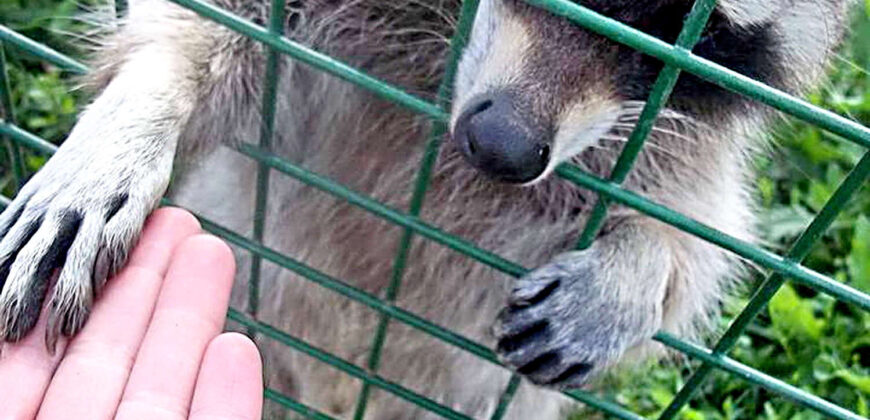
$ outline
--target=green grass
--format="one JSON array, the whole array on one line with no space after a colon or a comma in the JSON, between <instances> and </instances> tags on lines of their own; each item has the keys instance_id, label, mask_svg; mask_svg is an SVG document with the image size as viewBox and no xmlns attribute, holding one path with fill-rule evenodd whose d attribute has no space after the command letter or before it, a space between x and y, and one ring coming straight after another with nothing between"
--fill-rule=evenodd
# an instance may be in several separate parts
<instances>
[{"instance_id":1,"label":"green grass","mask_svg":"<svg viewBox=\"0 0 870 420\"><path fill-rule=\"evenodd\" d=\"M860 414L870 417L870 315L806 288L786 284L732 352L733 358ZM859 147L801 122L786 120L776 129L771 153L758 159L758 186L756 196L761 216L761 236L768 247L782 254L816 213L864 151ZM84 95L71 89L75 83L55 68L32 59L12 49L7 49L10 81L19 125L57 144L64 138L85 100ZM864 291L870 291L870 191L861 192L806 261L808 266ZM821 419L818 414L727 374L717 372L705 383L700 393L680 416L686 419ZM870 0L857 16L852 36L832 69L830 82L809 98L814 103L870 125L870 13ZM81 30L82 24L67 18L80 9L81 1L5 0L0 1L0 22L32 38L79 58L83 53L65 33ZM607 378L606 396L645 416L654 416L665 408L697 363L690 360L680 359L637 372ZM7 154L0 152L0 191L9 196L14 190ZM722 331L744 306L746 293L743 300L726 303L720 325ZM44 164L44 156L25 151L27 167L32 171ZM590 413L581 410L574 418Z\"/></svg>"}]
</instances>

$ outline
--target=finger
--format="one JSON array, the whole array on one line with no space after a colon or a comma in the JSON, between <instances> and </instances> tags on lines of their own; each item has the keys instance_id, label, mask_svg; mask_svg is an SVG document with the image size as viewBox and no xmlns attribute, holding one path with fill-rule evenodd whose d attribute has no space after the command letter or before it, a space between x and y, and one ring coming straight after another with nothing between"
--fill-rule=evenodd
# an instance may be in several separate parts
<instances>
[{"instance_id":1,"label":"finger","mask_svg":"<svg viewBox=\"0 0 870 420\"><path fill-rule=\"evenodd\" d=\"M191 214L181 209L165 208L154 212L145 225L140 241L134 249L128 266L109 282L94 307L90 320L70 344L65 356L52 380L39 413L39 419L98 419L111 418L119 402L136 354L145 333L170 261L172 251L187 238L199 232L201 227Z\"/></svg>"},{"instance_id":2,"label":"finger","mask_svg":"<svg viewBox=\"0 0 870 420\"><path fill-rule=\"evenodd\" d=\"M35 418L46 389L64 352L67 343L66 339L58 340L55 355L49 353L43 339L46 328L46 318L44 310L32 332L17 343L0 344L0 395L2 395L2 408L3 418L20 419L30 419Z\"/></svg>"},{"instance_id":3,"label":"finger","mask_svg":"<svg viewBox=\"0 0 870 420\"><path fill-rule=\"evenodd\" d=\"M237 333L225 333L212 340L206 351L196 384L189 419L194 420L216 420L220 419L249 420L261 419L263 400L262 362L257 348L249 338Z\"/></svg>"},{"instance_id":4,"label":"finger","mask_svg":"<svg viewBox=\"0 0 870 420\"><path fill-rule=\"evenodd\" d=\"M220 333L224 322L235 268L232 254L228 246L216 238L205 235L197 235L185 241L174 255L149 327L138 354L115 419L186 419L202 357L209 342Z\"/></svg>"}]
</instances>

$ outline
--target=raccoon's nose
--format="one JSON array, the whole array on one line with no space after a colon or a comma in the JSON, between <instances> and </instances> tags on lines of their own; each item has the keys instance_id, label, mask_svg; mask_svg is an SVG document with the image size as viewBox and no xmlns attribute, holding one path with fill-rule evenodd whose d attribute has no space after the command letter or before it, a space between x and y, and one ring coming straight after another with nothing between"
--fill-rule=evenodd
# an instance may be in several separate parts
<instances>
[{"instance_id":1,"label":"raccoon's nose","mask_svg":"<svg viewBox=\"0 0 870 420\"><path fill-rule=\"evenodd\" d=\"M536 129L517 111L512 95L506 91L479 96L471 100L456 122L453 138L462 153L471 165L491 177L504 182L521 183L532 181L543 173L549 163L550 151L549 145L545 142L542 130Z\"/></svg>"}]
</instances>

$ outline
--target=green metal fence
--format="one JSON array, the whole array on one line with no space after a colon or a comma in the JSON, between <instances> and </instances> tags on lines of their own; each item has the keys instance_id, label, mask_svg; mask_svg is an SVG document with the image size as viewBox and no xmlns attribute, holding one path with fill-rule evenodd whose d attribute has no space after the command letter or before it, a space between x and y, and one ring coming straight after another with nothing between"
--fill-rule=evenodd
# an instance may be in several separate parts
<instances>
[{"instance_id":1,"label":"green metal fence","mask_svg":"<svg viewBox=\"0 0 870 420\"><path fill-rule=\"evenodd\" d=\"M379 388L449 419L469 419L465 415L376 374L389 322L400 322L460 348L491 363L500 364L491 349L400 308L392 303L400 287L411 241L415 235L437 242L514 277L523 275L527 269L431 225L419 218L429 179L446 126L451 84L459 57L470 30L479 0L464 0L447 67L435 104L428 102L282 36L284 0L272 0L272 14L267 27L259 26L200 0L170 0L205 17L268 46L262 129L258 147L244 143L238 151L259 162L253 235L248 238L202 218L203 227L253 255L248 314L231 309L227 317L256 332L306 354L363 381L354 419L362 419L371 387ZM564 17L577 24L663 61L665 65L657 78L638 123L608 179L601 179L565 163L557 169L558 176L599 194L599 200L581 233L578 248L588 247L596 236L611 201L624 204L767 268L773 273L760 285L748 304L711 350L685 341L661 331L654 340L702 362L658 419L673 419L714 369L723 370L837 420L863 417L727 357L729 352L750 323L787 279L797 282L870 312L870 295L858 291L800 264L870 174L870 152L866 153L784 257L777 255L721 232L620 187L641 150L656 117L668 98L681 72L686 71L732 91L745 95L863 146L870 147L870 129L697 56L691 52L715 6L715 0L697 0L674 46L566 0L525 0L531 4ZM277 67L282 54L329 73L430 118L433 124L407 212L392 208L270 153L275 111ZM385 298L366 293L261 244L267 199L266 188L272 170L284 173L404 228ZM366 367L360 367L256 320L260 265L264 258L319 285L380 312L381 317ZM3 47L16 47L71 73L86 73L88 67L0 25L0 104L3 108L0 136L5 136L13 172L19 181L26 177L20 147L51 155L56 150L54 145L17 127L11 100ZM642 419L639 415L585 391L570 391L566 396L619 419ZM266 390L265 397L310 419L333 418L273 390ZM521 380L515 374L507 385L491 418L497 420L505 415ZM0 196L0 209L5 208L11 199Z\"/></svg>"}]
</instances>

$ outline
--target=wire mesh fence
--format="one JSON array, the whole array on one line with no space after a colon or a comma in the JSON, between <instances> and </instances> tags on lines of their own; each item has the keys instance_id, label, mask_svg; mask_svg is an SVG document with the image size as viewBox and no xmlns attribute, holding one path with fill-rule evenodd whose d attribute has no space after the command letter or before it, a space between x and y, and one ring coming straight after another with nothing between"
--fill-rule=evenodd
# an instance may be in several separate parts
<instances>
[{"instance_id":1,"label":"wire mesh fence","mask_svg":"<svg viewBox=\"0 0 870 420\"><path fill-rule=\"evenodd\" d=\"M435 103L429 102L283 36L284 0L272 0L272 13L267 27L259 26L201 0L169 0L267 46L266 74L262 107L263 122L258 145L242 144L237 150L258 162L254 228L250 238L225 228L214 221L202 219L203 227L253 255L247 313L230 310L228 318L262 335L334 367L363 382L353 418L363 419L372 386L381 389L448 419L468 419L464 414L377 375L389 322L403 323L496 365L501 365L491 349L394 305L402 280L412 238L418 236L439 243L511 276L522 276L528 269L443 231L419 218L435 159L446 128L453 76L480 0L464 0L443 79ZM581 232L578 248L591 245L612 202L623 204L732 252L772 271L740 314L710 350L660 331L654 338L666 346L702 362L658 418L674 419L714 370L725 371L834 419L861 419L859 415L730 358L728 354L757 315L788 279L870 312L870 296L800 264L870 174L870 151L864 155L787 253L781 256L723 233L621 187L682 71L688 72L727 89L752 98L866 148L870 146L870 129L691 53L715 7L717 0L696 0L675 44L671 45L568 0L524 0L530 4L566 18L576 24L663 61L665 65L658 76L638 122L608 178L602 179L566 163L555 171L561 177L598 194L599 199ZM433 124L407 210L395 209L271 153L279 60L285 55L350 82L431 119ZM350 203L403 228L400 245L394 259L391 281L382 299L262 245L269 176L275 170ZM372 339L369 359L364 367L349 362L257 320L260 266L264 260L296 273L310 281L380 312L380 323ZM0 25L0 102L3 108L0 136L5 137L15 179L24 180L28 175L21 159L21 147L51 155L56 146L20 128L16 123L3 51L7 46L21 49L66 71L79 74L88 72L87 66ZM644 417L586 391L570 391L565 395L615 418L639 419ZM309 419L333 418L273 390L266 390L265 397ZM491 419L498 420L506 414L521 379L515 374L506 386ZM11 199L0 196L0 209L5 208Z\"/></svg>"}]
</instances>

